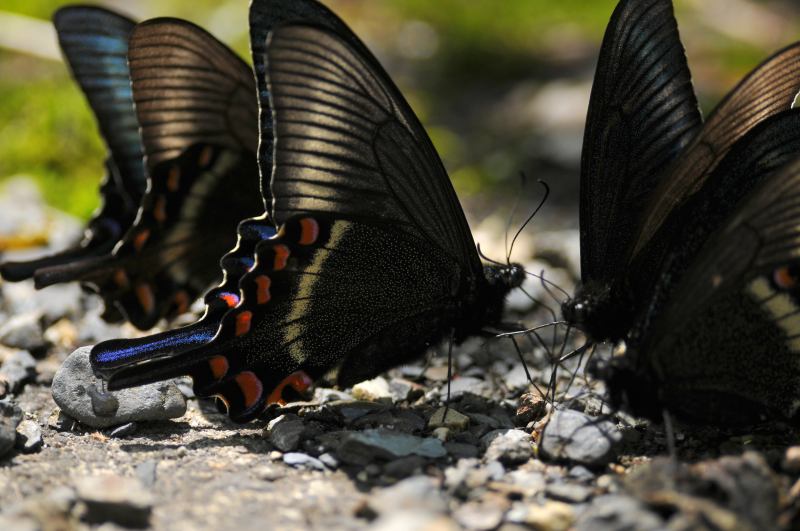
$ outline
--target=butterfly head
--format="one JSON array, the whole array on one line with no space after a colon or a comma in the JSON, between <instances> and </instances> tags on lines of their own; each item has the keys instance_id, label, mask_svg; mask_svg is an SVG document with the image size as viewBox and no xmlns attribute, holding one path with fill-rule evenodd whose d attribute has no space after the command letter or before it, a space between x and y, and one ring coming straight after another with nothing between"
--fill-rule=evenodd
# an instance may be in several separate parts
<instances>
[{"instance_id":1,"label":"butterfly head","mask_svg":"<svg viewBox=\"0 0 800 531\"><path fill-rule=\"evenodd\" d=\"M627 291L615 288L611 284L599 283L588 283L579 287L574 297L568 299L562 303L562 314L565 320L583 331L593 342L600 342L608 340L615 342L623 339L630 328L630 321L631 307L621 295Z\"/></svg>"}]
</instances>

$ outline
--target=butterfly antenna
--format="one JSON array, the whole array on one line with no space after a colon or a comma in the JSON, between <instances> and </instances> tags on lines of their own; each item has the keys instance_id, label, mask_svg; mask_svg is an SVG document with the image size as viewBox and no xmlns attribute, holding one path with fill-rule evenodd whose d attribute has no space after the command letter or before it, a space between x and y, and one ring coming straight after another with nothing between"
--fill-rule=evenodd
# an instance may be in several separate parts
<instances>
[{"instance_id":1,"label":"butterfly antenna","mask_svg":"<svg viewBox=\"0 0 800 531\"><path fill-rule=\"evenodd\" d=\"M543 287L555 302L560 305L562 300L555 296L549 288L552 287L556 289L562 293L567 299L571 298L568 292L550 280L545 278L544 273L544 269L538 274L532 273L525 271L526 274L530 275L535 278L539 279Z\"/></svg>"},{"instance_id":2,"label":"butterfly antenna","mask_svg":"<svg viewBox=\"0 0 800 531\"><path fill-rule=\"evenodd\" d=\"M510 254L511 252L509 246L508 237L511 230L512 223L517 211L522 193L515 198L510 215L508 219L504 236L504 247L506 254L506 259L507 263L510 263ZM524 191L526 183L526 177L524 172L520 172L521 182L521 192Z\"/></svg>"},{"instance_id":3,"label":"butterfly antenna","mask_svg":"<svg viewBox=\"0 0 800 531\"><path fill-rule=\"evenodd\" d=\"M519 288L532 302L545 309L550 315L554 322L558 320L556 312L552 308L552 307L546 304L542 300L538 299L531 294L521 286Z\"/></svg>"},{"instance_id":4,"label":"butterfly antenna","mask_svg":"<svg viewBox=\"0 0 800 531\"><path fill-rule=\"evenodd\" d=\"M510 262L510 258L515 244L518 238L527 226L542 208L550 195L550 189L546 182L542 180L536 181L543 186L545 190L544 196L543 197L538 205L517 231L512 240L510 247L507 252L507 262Z\"/></svg>"},{"instance_id":5,"label":"butterfly antenna","mask_svg":"<svg viewBox=\"0 0 800 531\"><path fill-rule=\"evenodd\" d=\"M477 244L476 245L478 254L480 258L493 265L496 265L500 267L506 267L507 264L503 263L500 262L490 258L482 252L480 245L480 243L479 243Z\"/></svg>"},{"instance_id":6,"label":"butterfly antenna","mask_svg":"<svg viewBox=\"0 0 800 531\"><path fill-rule=\"evenodd\" d=\"M514 336L511 336L511 340L517 353L524 370L526 377L530 385L538 392L541 397L546 397L546 393L542 391L538 384L534 381L529 371L528 367L521 350Z\"/></svg>"}]
</instances>

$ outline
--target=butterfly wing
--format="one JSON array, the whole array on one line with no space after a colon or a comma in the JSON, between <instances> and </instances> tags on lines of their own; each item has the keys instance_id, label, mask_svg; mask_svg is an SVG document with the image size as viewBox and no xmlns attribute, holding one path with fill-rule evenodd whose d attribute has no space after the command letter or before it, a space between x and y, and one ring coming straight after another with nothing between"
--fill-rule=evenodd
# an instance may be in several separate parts
<instances>
[{"instance_id":1,"label":"butterfly wing","mask_svg":"<svg viewBox=\"0 0 800 531\"><path fill-rule=\"evenodd\" d=\"M101 186L101 205L89 222L85 236L79 244L60 253L25 262L6 262L0 268L0 272L6 280L17 281L32 277L37 269L71 263L89 257L106 255L133 222L145 187L143 156L136 113L134 109L127 63L128 37L135 24L132 20L103 8L84 6L70 6L58 10L53 18L60 45L74 78L84 93L96 118L100 132L109 150L109 156L106 162L106 175Z\"/></svg>"},{"instance_id":2,"label":"butterfly wing","mask_svg":"<svg viewBox=\"0 0 800 531\"><path fill-rule=\"evenodd\" d=\"M255 153L257 146L257 105L252 70L229 49L204 30L188 22L175 19L155 19L138 25L131 35L129 57L132 84L151 184L142 200L142 209L134 225L115 249L113 260L84 264L83 278L96 284L109 302L117 304L134 325L143 329L151 327L162 316L181 312L219 276L219 258L235 244L235 230L238 222L263 210Z\"/></svg>"},{"instance_id":3,"label":"butterfly wing","mask_svg":"<svg viewBox=\"0 0 800 531\"><path fill-rule=\"evenodd\" d=\"M587 117L581 166L580 218L582 277L584 281L608 281L616 277L627 263L644 199L654 188L661 170L689 143L701 124L701 118L670 0L623 0L618 5L610 21L601 49Z\"/></svg>"},{"instance_id":4,"label":"butterfly wing","mask_svg":"<svg viewBox=\"0 0 800 531\"><path fill-rule=\"evenodd\" d=\"M776 114L791 108L800 92L800 43L796 43L776 53L753 70L722 100L709 117L701 131L682 155L676 161L651 197L642 226L635 243L635 254L640 253L648 244L655 248L663 246L660 241L651 242L661 226L676 206L698 191L716 166L725 156L734 144L758 123Z\"/></svg>"},{"instance_id":5,"label":"butterfly wing","mask_svg":"<svg viewBox=\"0 0 800 531\"><path fill-rule=\"evenodd\" d=\"M799 284L788 268L800 262L800 168L796 158L800 148L800 110L790 110L765 120L742 138L725 157L700 191L677 212L683 216L691 216L697 223L675 227L674 252L669 256L649 308L631 335L630 349L641 370L656 377L661 394L659 400L680 414L700 419L730 419L725 411L735 411L740 421L767 410L791 416L800 386L800 370L793 369L800 347ZM653 403L651 397L642 399L644 404Z\"/></svg>"},{"instance_id":6,"label":"butterfly wing","mask_svg":"<svg viewBox=\"0 0 800 531\"><path fill-rule=\"evenodd\" d=\"M270 110L274 120L273 213L282 226L277 236L258 245L255 268L241 280L243 300L223 318L218 334L210 344L178 356L125 367L110 375L109 386L120 387L191 373L199 394L223 396L232 418L243 421L256 416L288 377L300 370L316 377L339 366L348 368L344 379L364 377L417 354L455 325L463 325L457 313L475 302L458 295L475 295L482 273L471 236L446 174L426 135L386 74L347 43L348 39L319 27L292 25L278 27L269 35L265 61ZM101 370L116 355L98 346L93 352L93 364Z\"/></svg>"}]
</instances>

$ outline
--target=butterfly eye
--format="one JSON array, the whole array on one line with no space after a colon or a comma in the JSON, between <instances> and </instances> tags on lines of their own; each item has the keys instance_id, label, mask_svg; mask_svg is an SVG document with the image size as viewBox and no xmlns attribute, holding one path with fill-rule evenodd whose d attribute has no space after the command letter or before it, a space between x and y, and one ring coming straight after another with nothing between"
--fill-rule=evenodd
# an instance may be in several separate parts
<instances>
[{"instance_id":1,"label":"butterfly eye","mask_svg":"<svg viewBox=\"0 0 800 531\"><path fill-rule=\"evenodd\" d=\"M797 268L789 266L785 266L776 269L773 273L773 282L780 290L791 290L797 288L799 280Z\"/></svg>"}]
</instances>

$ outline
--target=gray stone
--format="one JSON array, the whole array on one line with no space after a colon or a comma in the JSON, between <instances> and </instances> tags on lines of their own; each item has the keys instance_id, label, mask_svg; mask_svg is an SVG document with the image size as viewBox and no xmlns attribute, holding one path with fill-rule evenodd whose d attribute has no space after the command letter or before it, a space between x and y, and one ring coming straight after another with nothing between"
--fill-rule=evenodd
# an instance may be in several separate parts
<instances>
[{"instance_id":1,"label":"gray stone","mask_svg":"<svg viewBox=\"0 0 800 531\"><path fill-rule=\"evenodd\" d=\"M583 485L567 483L555 483L547 486L546 491L547 496L556 500L575 504L587 501L592 496L592 489Z\"/></svg>"},{"instance_id":2,"label":"gray stone","mask_svg":"<svg viewBox=\"0 0 800 531\"><path fill-rule=\"evenodd\" d=\"M639 502L632 498L619 495L606 495L595 498L590 505L581 515L575 525L575 531L615 531L623 529L642 531L653 531L665 529L665 524L657 515L649 511Z\"/></svg>"},{"instance_id":3,"label":"gray stone","mask_svg":"<svg viewBox=\"0 0 800 531\"><path fill-rule=\"evenodd\" d=\"M538 530L557 531L565 531L573 529L575 518L574 509L568 504L557 501L547 501L542 504L517 502L506 515L507 522L524 524L531 528ZM622 527L613 529L626 530L638 530L634 527L628 528Z\"/></svg>"},{"instance_id":4,"label":"gray stone","mask_svg":"<svg viewBox=\"0 0 800 531\"><path fill-rule=\"evenodd\" d=\"M0 385L4 384L6 392L14 394L18 393L22 388L24 384L36 377L36 361L30 353L24 350L15 350L5 355L5 360L0 367Z\"/></svg>"},{"instance_id":5,"label":"gray stone","mask_svg":"<svg viewBox=\"0 0 800 531\"><path fill-rule=\"evenodd\" d=\"M383 489L374 491L368 501L370 507L377 515L385 515L395 513L408 513L425 512L435 514L444 514L447 510L447 501L434 479L426 476L422 475L402 480L391 486Z\"/></svg>"},{"instance_id":6,"label":"gray stone","mask_svg":"<svg viewBox=\"0 0 800 531\"><path fill-rule=\"evenodd\" d=\"M22 420L16 429L17 435L15 445L18 449L24 453L33 453L39 451L44 443L40 426L32 420Z\"/></svg>"},{"instance_id":7,"label":"gray stone","mask_svg":"<svg viewBox=\"0 0 800 531\"><path fill-rule=\"evenodd\" d=\"M486 447L486 451L484 457L487 461L498 461L506 465L514 465L526 462L533 456L532 440L529 434L524 431L513 429L491 431L480 440Z\"/></svg>"},{"instance_id":8,"label":"gray stone","mask_svg":"<svg viewBox=\"0 0 800 531\"><path fill-rule=\"evenodd\" d=\"M303 421L293 416L283 415L271 421L267 428L267 432L270 442L279 450L283 452L290 452L296 450L300 443L305 427Z\"/></svg>"},{"instance_id":9,"label":"gray stone","mask_svg":"<svg viewBox=\"0 0 800 531\"><path fill-rule=\"evenodd\" d=\"M330 409L341 415L346 421L351 422L361 417L374 412L387 409L385 405L373 402L359 401L347 401L337 402L339 401L329 404Z\"/></svg>"},{"instance_id":10,"label":"gray stone","mask_svg":"<svg viewBox=\"0 0 800 531\"><path fill-rule=\"evenodd\" d=\"M428 422L428 427L429 429L444 427L457 431L462 431L468 427L469 425L470 418L451 407L442 406L432 414Z\"/></svg>"},{"instance_id":11,"label":"gray stone","mask_svg":"<svg viewBox=\"0 0 800 531\"><path fill-rule=\"evenodd\" d=\"M17 406L6 400L0 400L0 459L15 446L17 436L16 429L22 419L22 412Z\"/></svg>"},{"instance_id":12,"label":"gray stone","mask_svg":"<svg viewBox=\"0 0 800 531\"><path fill-rule=\"evenodd\" d=\"M469 501L456 508L453 513L454 518L464 529L478 531L487 531L495 529L502 523L506 510L502 504L475 500L477 501Z\"/></svg>"},{"instance_id":13,"label":"gray stone","mask_svg":"<svg viewBox=\"0 0 800 531\"><path fill-rule=\"evenodd\" d=\"M77 497L81 505L82 519L93 524L99 524L107 522L115 523L127 527L141 528L149 526L149 521L154 501L152 495L136 479L107 474L107 475L87 477L76 480L75 487Z\"/></svg>"},{"instance_id":14,"label":"gray stone","mask_svg":"<svg viewBox=\"0 0 800 531\"><path fill-rule=\"evenodd\" d=\"M324 463L318 459L304 453L292 452L283 454L283 462L288 465L297 468L303 468L323 471L327 469Z\"/></svg>"},{"instance_id":15,"label":"gray stone","mask_svg":"<svg viewBox=\"0 0 800 531\"><path fill-rule=\"evenodd\" d=\"M622 435L614 424L608 421L590 417L582 413L572 410L561 410L555 412L544 430L540 446L543 455L554 460L566 460L592 467L601 467L613 459L616 448L622 439Z\"/></svg>"},{"instance_id":16,"label":"gray stone","mask_svg":"<svg viewBox=\"0 0 800 531\"><path fill-rule=\"evenodd\" d=\"M428 458L438 458L446 456L446 451L440 440L433 438L424 438L380 428L356 433L348 433L343 439L337 451L338 458L344 462L357 465L365 465L377 459L390 460L411 455L416 455Z\"/></svg>"},{"instance_id":17,"label":"gray stone","mask_svg":"<svg viewBox=\"0 0 800 531\"><path fill-rule=\"evenodd\" d=\"M377 402L392 402L393 396L386 378L379 377L361 382L352 387L351 393L353 397L358 400Z\"/></svg>"},{"instance_id":18,"label":"gray stone","mask_svg":"<svg viewBox=\"0 0 800 531\"><path fill-rule=\"evenodd\" d=\"M118 404L115 413L108 415L111 408L103 407L99 413L93 406L104 402L98 399L98 393L103 384L92 372L89 358L91 347L81 347L70 355L56 374L52 386L53 399L65 413L84 424L92 427L101 428L120 425L135 421L164 420L182 416L186 410L186 400L173 382L162 382L134 388L100 394L111 394Z\"/></svg>"},{"instance_id":19,"label":"gray stone","mask_svg":"<svg viewBox=\"0 0 800 531\"><path fill-rule=\"evenodd\" d=\"M450 393L451 399L456 398L466 393L471 393L477 395L485 396L490 394L490 387L488 383L483 380L473 377L464 376L459 378L453 379L450 383ZM447 387L446 385L442 387L441 392L443 396L447 394Z\"/></svg>"},{"instance_id":20,"label":"gray stone","mask_svg":"<svg viewBox=\"0 0 800 531\"><path fill-rule=\"evenodd\" d=\"M30 351L41 350L46 346L46 342L43 337L43 331L42 322L43 314L39 311L31 311L20 315L16 315L4 323L0 328L0 343L6 346Z\"/></svg>"},{"instance_id":21,"label":"gray stone","mask_svg":"<svg viewBox=\"0 0 800 531\"><path fill-rule=\"evenodd\" d=\"M148 460L138 464L135 468L135 472L136 476L143 485L148 488L152 487L155 483L157 478L157 462L153 460Z\"/></svg>"},{"instance_id":22,"label":"gray stone","mask_svg":"<svg viewBox=\"0 0 800 531\"><path fill-rule=\"evenodd\" d=\"M407 400L411 392L416 385L407 380L397 378L393 378L389 383L389 390L392 396L393 402L401 402Z\"/></svg>"}]
</instances>

